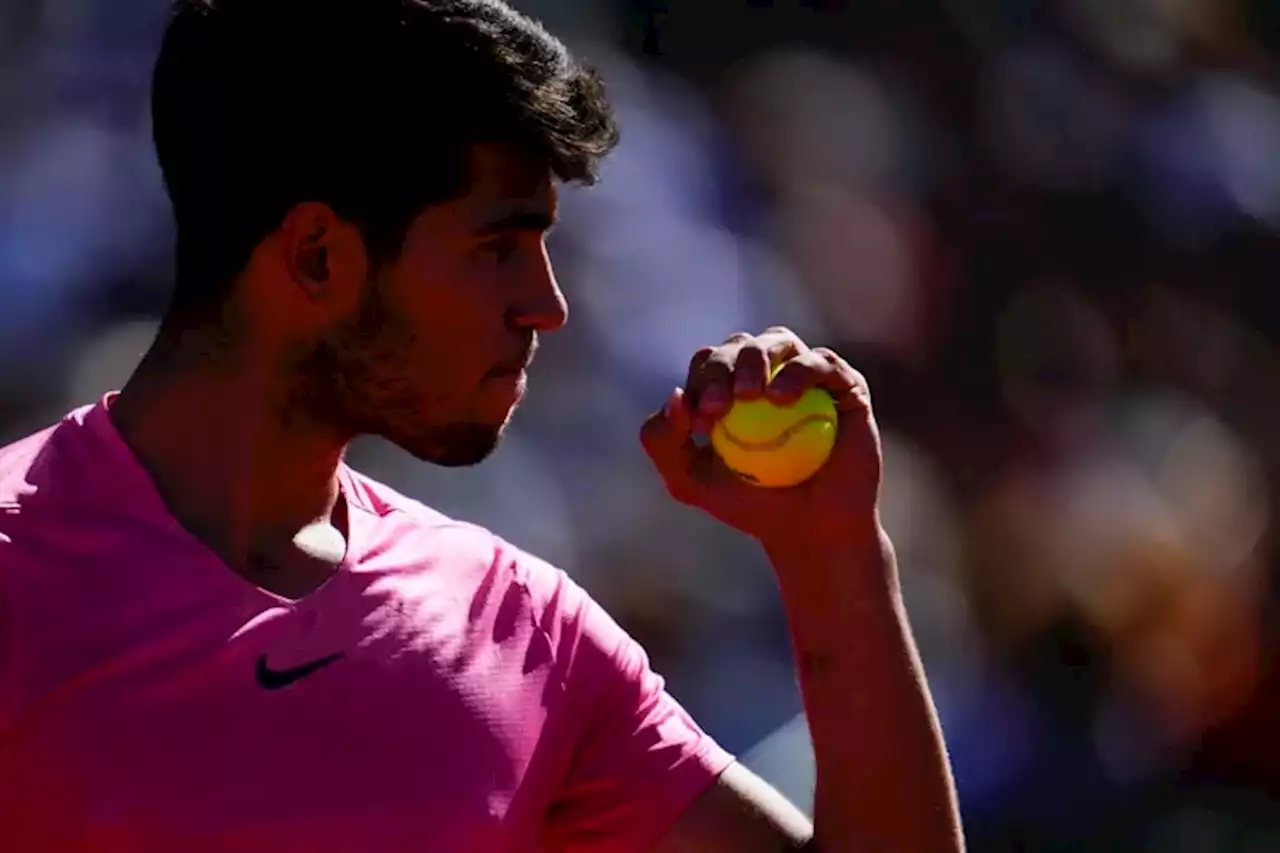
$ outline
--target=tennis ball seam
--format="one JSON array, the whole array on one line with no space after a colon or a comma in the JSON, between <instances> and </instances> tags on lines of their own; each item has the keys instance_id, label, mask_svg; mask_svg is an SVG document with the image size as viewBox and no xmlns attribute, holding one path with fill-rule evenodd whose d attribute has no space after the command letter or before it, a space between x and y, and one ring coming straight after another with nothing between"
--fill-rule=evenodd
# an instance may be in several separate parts
<instances>
[{"instance_id":1,"label":"tennis ball seam","mask_svg":"<svg viewBox=\"0 0 1280 853\"><path fill-rule=\"evenodd\" d=\"M799 432L806 427L812 424L834 423L833 419L829 416L812 412L789 425L775 437L768 439L754 441L741 438L735 435L721 422L720 429L723 438L744 452L765 452L781 448Z\"/></svg>"}]
</instances>

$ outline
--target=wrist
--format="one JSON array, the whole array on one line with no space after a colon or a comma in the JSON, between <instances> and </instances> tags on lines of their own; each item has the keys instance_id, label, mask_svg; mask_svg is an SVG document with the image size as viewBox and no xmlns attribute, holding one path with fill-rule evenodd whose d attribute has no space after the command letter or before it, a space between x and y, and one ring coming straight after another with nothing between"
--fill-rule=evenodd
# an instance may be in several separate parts
<instances>
[{"instance_id":1,"label":"wrist","mask_svg":"<svg viewBox=\"0 0 1280 853\"><path fill-rule=\"evenodd\" d=\"M878 513L873 513L866 519L841 525L833 530L817 533L810 529L781 532L760 541L770 561L781 576L797 575L807 577L826 574L825 568L834 571L837 577L849 575L848 568L859 567L854 576L864 576L866 566L882 563L887 569L893 566L893 546L889 536L881 524Z\"/></svg>"},{"instance_id":2,"label":"wrist","mask_svg":"<svg viewBox=\"0 0 1280 853\"><path fill-rule=\"evenodd\" d=\"M819 513L805 523L771 530L759 538L768 552L795 552L820 550L839 550L860 549L875 545L885 535L878 506L863 509L841 512L828 519Z\"/></svg>"},{"instance_id":3,"label":"wrist","mask_svg":"<svg viewBox=\"0 0 1280 853\"><path fill-rule=\"evenodd\" d=\"M901 618L902 602L893 546L888 534L876 523L872 532L860 531L837 540L775 541L763 543L779 584L780 592L798 643L802 635L821 645L827 645L869 619Z\"/></svg>"}]
</instances>

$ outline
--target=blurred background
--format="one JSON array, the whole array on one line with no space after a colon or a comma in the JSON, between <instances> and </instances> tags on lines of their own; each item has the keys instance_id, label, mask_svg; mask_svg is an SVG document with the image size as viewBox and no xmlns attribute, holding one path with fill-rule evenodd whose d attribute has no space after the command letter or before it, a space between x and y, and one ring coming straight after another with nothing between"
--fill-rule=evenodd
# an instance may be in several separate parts
<instances>
[{"instance_id":1,"label":"blurred background","mask_svg":"<svg viewBox=\"0 0 1280 853\"><path fill-rule=\"evenodd\" d=\"M482 523L571 571L645 644L673 691L720 741L803 804L811 801L812 767L784 620L766 561L755 546L667 500L634 440L640 420L681 380L691 351L735 331L783 323L842 352L872 379L888 455L885 520L898 545L908 600L954 760L972 851L1280 851L1280 667L1276 663L1277 485L1280 472L1280 316L1269 289L1280 266L1280 4L1254 0L521 0L607 74L625 134L599 189L568 192L552 248L575 320L547 344L510 440L490 463L467 472L431 470L374 441L354 449L354 465L449 513ZM166 10L163 0L0 0L0 438L15 438L120 385L148 343L170 282L171 223L148 139L147 78Z\"/></svg>"}]
</instances>

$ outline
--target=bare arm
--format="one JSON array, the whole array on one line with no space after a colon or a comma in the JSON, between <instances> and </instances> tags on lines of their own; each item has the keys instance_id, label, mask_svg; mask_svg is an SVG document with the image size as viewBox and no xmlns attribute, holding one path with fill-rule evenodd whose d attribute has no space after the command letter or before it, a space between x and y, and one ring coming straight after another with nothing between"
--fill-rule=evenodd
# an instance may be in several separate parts
<instances>
[{"instance_id":1,"label":"bare arm","mask_svg":"<svg viewBox=\"0 0 1280 853\"><path fill-rule=\"evenodd\" d=\"M735 764L723 773L715 785L696 800L656 847L654 853L779 853L786 851L808 850L813 837L813 827L806 815L767 783L741 764Z\"/></svg>"},{"instance_id":2,"label":"bare arm","mask_svg":"<svg viewBox=\"0 0 1280 853\"><path fill-rule=\"evenodd\" d=\"M817 767L815 826L812 836L793 819L793 811L736 771L690 809L660 853L693 849L715 852L803 849L825 853L957 853L964 848L955 793L938 722L902 600L893 546L879 524L878 507L884 465L867 380L833 350L809 347L788 329L775 326L758 335L739 333L694 355L685 389L677 389L642 428L641 440L674 499L698 508L765 545L788 613ZM830 395L838 416L834 446L822 469L792 488L770 489L749 485L695 440L739 401L765 399L779 406L792 405L815 387Z\"/></svg>"},{"instance_id":3,"label":"bare arm","mask_svg":"<svg viewBox=\"0 0 1280 853\"><path fill-rule=\"evenodd\" d=\"M781 578L823 578L827 583L793 585L782 590L789 609L808 618L791 620L800 678L817 764L814 848L823 851L892 851L898 853L958 853L964 847L952 777L936 713L901 598L893 548L887 536L880 532L865 544L848 546L841 554L775 550L770 554ZM791 560L828 565L827 571L805 571Z\"/></svg>"},{"instance_id":4,"label":"bare arm","mask_svg":"<svg viewBox=\"0 0 1280 853\"><path fill-rule=\"evenodd\" d=\"M815 829L797 808L741 765L731 768L710 791L698 799L657 849L658 853L776 853L799 850L848 853L958 853L964 847L950 770L937 719L897 586L893 549L883 534L875 542L837 554L774 550L770 555L781 578L825 577L837 580L826 589L783 588L789 610L808 614L804 622L793 621L793 634L803 695L817 762ZM816 572L785 563L797 560L829 560L836 570ZM890 579L878 590L867 578ZM796 600L821 595L823 600Z\"/></svg>"}]
</instances>

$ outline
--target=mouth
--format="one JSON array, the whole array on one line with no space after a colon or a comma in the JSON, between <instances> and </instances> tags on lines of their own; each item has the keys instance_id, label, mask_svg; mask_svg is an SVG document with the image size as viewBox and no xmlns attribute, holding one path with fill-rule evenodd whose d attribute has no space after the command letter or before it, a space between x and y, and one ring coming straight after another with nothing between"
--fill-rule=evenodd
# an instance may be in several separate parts
<instances>
[{"instance_id":1,"label":"mouth","mask_svg":"<svg viewBox=\"0 0 1280 853\"><path fill-rule=\"evenodd\" d=\"M510 378L524 374L530 366L534 358L537 347L536 340L516 357L499 363L490 370L488 375L493 378Z\"/></svg>"}]
</instances>

